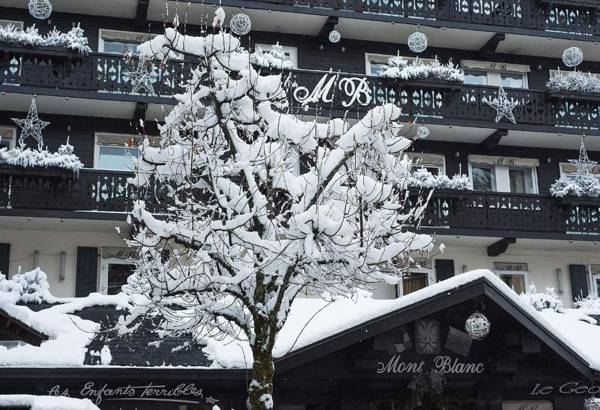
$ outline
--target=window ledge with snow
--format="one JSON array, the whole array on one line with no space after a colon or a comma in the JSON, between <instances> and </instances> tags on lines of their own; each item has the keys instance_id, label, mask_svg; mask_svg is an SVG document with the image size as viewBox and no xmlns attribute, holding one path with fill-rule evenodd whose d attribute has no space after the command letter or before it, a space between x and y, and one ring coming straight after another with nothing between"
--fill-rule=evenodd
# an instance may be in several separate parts
<instances>
[{"instance_id":1,"label":"window ledge with snow","mask_svg":"<svg viewBox=\"0 0 600 410\"><path fill-rule=\"evenodd\" d=\"M84 35L84 31L79 24L66 33L60 31L55 28L44 35L40 34L37 28L33 25L25 29L20 29L12 25L0 27L0 43L29 47L40 47L52 49L64 49L74 51L82 55L87 55L93 51L88 44L88 38Z\"/></svg>"},{"instance_id":2,"label":"window ledge with snow","mask_svg":"<svg viewBox=\"0 0 600 410\"><path fill-rule=\"evenodd\" d=\"M464 75L461 69L454 65L451 60L448 64L441 64L436 57L431 63L427 63L417 58L409 62L408 60L400 56L392 57L388 60L388 65L383 67L379 74L383 78L395 79L409 81L415 80L422 81L430 81L438 83L451 83L460 84L464 83Z\"/></svg>"},{"instance_id":3,"label":"window ledge with snow","mask_svg":"<svg viewBox=\"0 0 600 410\"><path fill-rule=\"evenodd\" d=\"M73 152L73 147L67 143L60 146L57 152L52 152L45 150L36 150L28 148L0 149L0 167L5 168L13 167L26 168L32 171L37 170L44 170L44 174L48 175L46 171L49 169L53 169L57 171L70 171L76 174L85 166Z\"/></svg>"},{"instance_id":4,"label":"window ledge with snow","mask_svg":"<svg viewBox=\"0 0 600 410\"><path fill-rule=\"evenodd\" d=\"M547 83L548 93L550 98L589 100L600 100L600 76L590 73L586 73L577 71L567 72L558 71Z\"/></svg>"},{"instance_id":5,"label":"window ledge with snow","mask_svg":"<svg viewBox=\"0 0 600 410\"><path fill-rule=\"evenodd\" d=\"M453 190L461 191L468 190L472 190L472 185L470 179L467 175L455 175L451 178L446 175L434 175L425 168L419 168L412 173L408 180L408 184L409 188L418 189L430 189Z\"/></svg>"}]
</instances>

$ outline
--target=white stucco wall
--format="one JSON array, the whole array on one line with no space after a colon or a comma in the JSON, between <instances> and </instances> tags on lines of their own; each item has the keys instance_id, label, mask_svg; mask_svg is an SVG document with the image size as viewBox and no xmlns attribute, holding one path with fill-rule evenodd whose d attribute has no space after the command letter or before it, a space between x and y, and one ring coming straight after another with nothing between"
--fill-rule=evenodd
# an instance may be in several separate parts
<instances>
[{"instance_id":1,"label":"white stucco wall","mask_svg":"<svg viewBox=\"0 0 600 410\"><path fill-rule=\"evenodd\" d=\"M67 221L61 226L60 221L41 225L42 229L32 229L36 225L32 223L23 223L23 228L11 227L0 227L0 243L11 243L10 255L9 276L18 272L20 267L24 272L33 269L34 251L39 251L39 266L48 276L52 293L59 297L71 297L75 295L77 247L99 247L108 246L121 247L126 246L110 221L102 223L85 221ZM66 254L65 278L62 282L59 278L59 272L60 254L63 250Z\"/></svg>"}]
</instances>

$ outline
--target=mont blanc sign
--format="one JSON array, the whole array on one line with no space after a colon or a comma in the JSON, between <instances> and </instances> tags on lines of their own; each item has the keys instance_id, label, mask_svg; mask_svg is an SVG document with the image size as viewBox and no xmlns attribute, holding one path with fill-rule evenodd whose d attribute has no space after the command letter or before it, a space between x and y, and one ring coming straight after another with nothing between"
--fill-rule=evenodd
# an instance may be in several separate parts
<instances>
[{"instance_id":1,"label":"mont blanc sign","mask_svg":"<svg viewBox=\"0 0 600 410\"><path fill-rule=\"evenodd\" d=\"M340 77L339 74L332 73L328 73L323 75L314 87L310 88L303 86L296 86L293 90L292 94L295 101L305 106L312 104L331 104L337 96L338 96L342 107L347 108L354 105L367 106L371 104L372 100L372 93L367 78L363 77Z\"/></svg>"},{"instance_id":2,"label":"mont blanc sign","mask_svg":"<svg viewBox=\"0 0 600 410\"><path fill-rule=\"evenodd\" d=\"M403 359L402 354L393 355L388 361L379 361L377 364L377 374L420 374L435 371L444 375L476 375L483 374L485 370L485 364L481 362L470 362L444 355L433 356L432 360L426 360L408 361Z\"/></svg>"}]
</instances>

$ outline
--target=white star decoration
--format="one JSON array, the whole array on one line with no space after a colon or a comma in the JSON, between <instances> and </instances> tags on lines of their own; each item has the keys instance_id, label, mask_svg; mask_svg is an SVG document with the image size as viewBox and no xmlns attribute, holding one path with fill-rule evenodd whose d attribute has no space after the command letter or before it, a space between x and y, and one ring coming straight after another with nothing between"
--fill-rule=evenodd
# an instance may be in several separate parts
<instances>
[{"instance_id":1,"label":"white star decoration","mask_svg":"<svg viewBox=\"0 0 600 410\"><path fill-rule=\"evenodd\" d=\"M576 165L576 175L583 176L588 176L593 174L593 168L597 165L597 161L591 161L588 156L586 148L584 144L583 139L580 147L579 160L569 160L570 163Z\"/></svg>"},{"instance_id":2,"label":"white star decoration","mask_svg":"<svg viewBox=\"0 0 600 410\"><path fill-rule=\"evenodd\" d=\"M131 93L139 93L143 91L149 95L154 95L155 93L153 85L158 80L158 75L155 71L152 63L148 63L141 58L138 61L135 71L127 71L123 73L126 80L129 81L132 87Z\"/></svg>"},{"instance_id":3,"label":"white star decoration","mask_svg":"<svg viewBox=\"0 0 600 410\"><path fill-rule=\"evenodd\" d=\"M32 100L26 119L21 119L11 118L21 129L21 133L18 142L21 147L25 146L26 139L31 136L38 142L38 149L43 149L43 141L42 130L50 124L50 122L39 120L35 96Z\"/></svg>"},{"instance_id":4,"label":"white star decoration","mask_svg":"<svg viewBox=\"0 0 600 410\"><path fill-rule=\"evenodd\" d=\"M491 101L484 98L484 102L488 105L496 110L496 115L495 122L497 123L504 117L505 117L514 124L516 124L515 116L513 111L515 107L519 105L519 102L508 98L506 93L502 86L499 86L498 97Z\"/></svg>"}]
</instances>

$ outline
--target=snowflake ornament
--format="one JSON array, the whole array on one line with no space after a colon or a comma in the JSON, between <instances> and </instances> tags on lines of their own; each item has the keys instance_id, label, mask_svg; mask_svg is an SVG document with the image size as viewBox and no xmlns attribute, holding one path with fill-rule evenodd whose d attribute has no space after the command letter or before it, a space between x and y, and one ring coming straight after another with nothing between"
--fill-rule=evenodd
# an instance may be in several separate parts
<instances>
[{"instance_id":1,"label":"snowflake ornament","mask_svg":"<svg viewBox=\"0 0 600 410\"><path fill-rule=\"evenodd\" d=\"M475 340L483 340L489 333L491 328L491 324L485 315L479 312L475 312L466 320L465 325L465 329L471 338Z\"/></svg>"},{"instance_id":2,"label":"snowflake ornament","mask_svg":"<svg viewBox=\"0 0 600 410\"><path fill-rule=\"evenodd\" d=\"M584 57L583 51L578 47L574 47L576 46L565 49L562 55L562 60L566 67L576 67L580 65L583 61Z\"/></svg>"},{"instance_id":3,"label":"snowflake ornament","mask_svg":"<svg viewBox=\"0 0 600 410\"><path fill-rule=\"evenodd\" d=\"M154 65L150 62L144 61L144 59L140 58L134 71L127 71L123 73L125 80L130 82L132 87L131 92L135 94L138 94L143 92L148 95L155 95L154 86L158 79L158 75L154 69Z\"/></svg>"},{"instance_id":4,"label":"snowflake ornament","mask_svg":"<svg viewBox=\"0 0 600 410\"><path fill-rule=\"evenodd\" d=\"M29 137L33 137L38 143L38 149L41 151L43 147L43 141L42 130L50 124L50 122L39 120L35 96L32 100L26 119L20 119L12 118L12 121L16 123L21 129L21 133L18 141L19 147L24 147L26 139Z\"/></svg>"},{"instance_id":5,"label":"snowflake ornament","mask_svg":"<svg viewBox=\"0 0 600 410\"><path fill-rule=\"evenodd\" d=\"M341 40L341 36L342 37L340 32L336 30L332 30L329 34L328 38L330 42L334 44L339 42Z\"/></svg>"},{"instance_id":6,"label":"snowflake ornament","mask_svg":"<svg viewBox=\"0 0 600 410\"><path fill-rule=\"evenodd\" d=\"M428 46L428 40L424 33L418 32L414 32L408 37L408 41L407 43L410 50L415 53L420 53L426 50Z\"/></svg>"},{"instance_id":7,"label":"snowflake ornament","mask_svg":"<svg viewBox=\"0 0 600 410\"><path fill-rule=\"evenodd\" d=\"M248 34L251 30L251 19L247 14L243 13L238 13L231 18L230 22L230 26L231 32L238 36L243 36Z\"/></svg>"},{"instance_id":8,"label":"snowflake ornament","mask_svg":"<svg viewBox=\"0 0 600 410\"><path fill-rule=\"evenodd\" d=\"M507 94L502 86L499 86L498 97L491 101L485 98L483 101L489 106L496 110L496 115L495 122L497 123L504 117L505 117L514 124L516 124L515 116L513 111L515 107L519 105L519 102L508 98Z\"/></svg>"},{"instance_id":9,"label":"snowflake ornament","mask_svg":"<svg viewBox=\"0 0 600 410\"><path fill-rule=\"evenodd\" d=\"M48 0L30 0L28 6L30 15L37 19L45 20L49 18L52 12L53 8L51 2Z\"/></svg>"}]
</instances>

